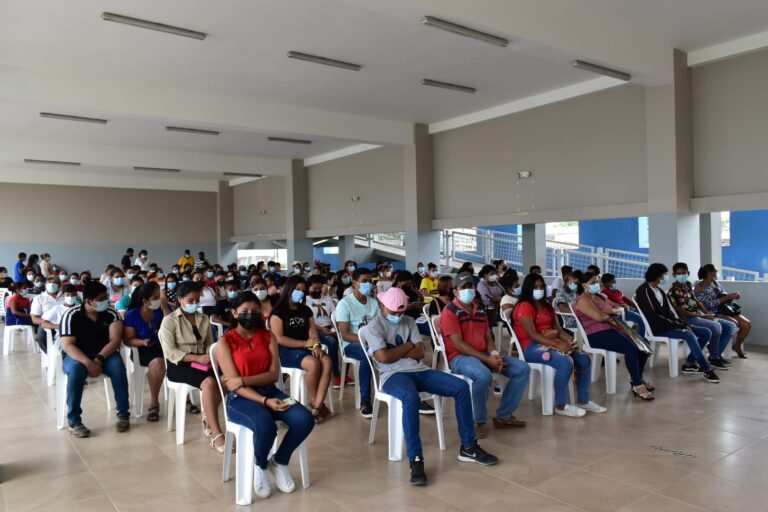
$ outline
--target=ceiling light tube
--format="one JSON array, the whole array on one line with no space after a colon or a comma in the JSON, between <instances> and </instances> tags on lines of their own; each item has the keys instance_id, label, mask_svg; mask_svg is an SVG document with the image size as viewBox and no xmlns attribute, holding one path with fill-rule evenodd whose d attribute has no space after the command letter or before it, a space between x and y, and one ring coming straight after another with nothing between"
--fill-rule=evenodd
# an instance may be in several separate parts
<instances>
[{"instance_id":1,"label":"ceiling light tube","mask_svg":"<svg viewBox=\"0 0 768 512\"><path fill-rule=\"evenodd\" d=\"M244 173L234 172L223 172L223 175L227 176L246 177L258 178L262 178L265 176L261 174Z\"/></svg>"},{"instance_id":2,"label":"ceiling light tube","mask_svg":"<svg viewBox=\"0 0 768 512\"><path fill-rule=\"evenodd\" d=\"M468 93L475 93L477 89L472 87L439 81L431 79L422 79L421 83L424 85L446 89L456 91Z\"/></svg>"},{"instance_id":3,"label":"ceiling light tube","mask_svg":"<svg viewBox=\"0 0 768 512\"><path fill-rule=\"evenodd\" d=\"M68 166L81 166L81 162L59 161L52 160L30 159L24 159L24 163L35 164L53 165Z\"/></svg>"},{"instance_id":4,"label":"ceiling light tube","mask_svg":"<svg viewBox=\"0 0 768 512\"><path fill-rule=\"evenodd\" d=\"M86 117L74 115L60 114L45 112L40 112L40 117L52 119L83 122L99 124L107 124L108 121L105 119Z\"/></svg>"},{"instance_id":5,"label":"ceiling light tube","mask_svg":"<svg viewBox=\"0 0 768 512\"><path fill-rule=\"evenodd\" d=\"M180 173L181 171L180 169L166 168L151 167L139 166L134 166L133 169L137 171L159 172L168 173Z\"/></svg>"},{"instance_id":6,"label":"ceiling light tube","mask_svg":"<svg viewBox=\"0 0 768 512\"><path fill-rule=\"evenodd\" d=\"M179 36L191 38L199 40L205 40L207 36L206 33L173 26L145 20L107 12L102 12L102 20L114 22L145 29L157 31Z\"/></svg>"},{"instance_id":7,"label":"ceiling light tube","mask_svg":"<svg viewBox=\"0 0 768 512\"><path fill-rule=\"evenodd\" d=\"M431 16L424 16L421 21L422 25L438 28L456 34L471 38L490 44L501 47L507 47L509 44L509 40L504 38L480 31Z\"/></svg>"},{"instance_id":8,"label":"ceiling light tube","mask_svg":"<svg viewBox=\"0 0 768 512\"><path fill-rule=\"evenodd\" d=\"M219 131L191 128L186 127L170 126L166 126L167 131L183 133L197 134L206 135L216 136L221 135Z\"/></svg>"},{"instance_id":9,"label":"ceiling light tube","mask_svg":"<svg viewBox=\"0 0 768 512\"><path fill-rule=\"evenodd\" d=\"M312 143L312 140L292 139L293 138L276 137L270 136L267 140L274 142L278 142L298 144L308 145Z\"/></svg>"},{"instance_id":10,"label":"ceiling light tube","mask_svg":"<svg viewBox=\"0 0 768 512\"><path fill-rule=\"evenodd\" d=\"M583 70L603 75L625 81L631 81L631 75L627 73L584 61L578 60L574 60L571 67Z\"/></svg>"},{"instance_id":11,"label":"ceiling light tube","mask_svg":"<svg viewBox=\"0 0 768 512\"><path fill-rule=\"evenodd\" d=\"M363 68L361 65L338 60L295 51L288 51L287 56L290 58L323 65L341 68L346 70L359 71Z\"/></svg>"}]
</instances>

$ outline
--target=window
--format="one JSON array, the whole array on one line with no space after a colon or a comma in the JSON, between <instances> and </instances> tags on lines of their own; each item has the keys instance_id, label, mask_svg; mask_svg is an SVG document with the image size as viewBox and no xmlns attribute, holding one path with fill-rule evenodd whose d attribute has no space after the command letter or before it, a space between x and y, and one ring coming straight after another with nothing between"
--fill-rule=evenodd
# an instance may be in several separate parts
<instances>
[{"instance_id":1,"label":"window","mask_svg":"<svg viewBox=\"0 0 768 512\"><path fill-rule=\"evenodd\" d=\"M720 212L721 226L721 247L730 247L731 243L730 222L730 211Z\"/></svg>"}]
</instances>

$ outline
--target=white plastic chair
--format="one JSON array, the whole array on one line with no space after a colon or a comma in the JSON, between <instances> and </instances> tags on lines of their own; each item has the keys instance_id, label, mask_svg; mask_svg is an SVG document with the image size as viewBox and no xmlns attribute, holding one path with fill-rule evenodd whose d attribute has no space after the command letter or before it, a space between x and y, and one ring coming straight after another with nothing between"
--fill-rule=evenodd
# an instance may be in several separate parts
<instances>
[{"instance_id":1,"label":"white plastic chair","mask_svg":"<svg viewBox=\"0 0 768 512\"><path fill-rule=\"evenodd\" d=\"M39 349L34 338L34 328L30 325L12 325L14 326L5 325L3 335L3 355L8 356L13 351L13 347L15 335L20 334L24 336L27 345L32 344L34 353L38 353Z\"/></svg>"},{"instance_id":2,"label":"white plastic chair","mask_svg":"<svg viewBox=\"0 0 768 512\"><path fill-rule=\"evenodd\" d=\"M47 358L46 369L47 385L51 388L55 383L57 372L57 364L61 361L57 356L57 351L55 348L55 342L52 329L46 329L46 360Z\"/></svg>"},{"instance_id":3,"label":"white plastic chair","mask_svg":"<svg viewBox=\"0 0 768 512\"><path fill-rule=\"evenodd\" d=\"M648 321L641 308L638 307L638 312L645 326L645 336L651 345L653 353L649 361L650 368L653 368L658 357L658 350L657 345L663 343L668 346L668 353L669 373L671 378L678 377L678 366L679 360L678 347L681 342L685 345L684 340L679 339L653 335ZM637 304L636 294L632 300Z\"/></svg>"},{"instance_id":4,"label":"white plastic chair","mask_svg":"<svg viewBox=\"0 0 768 512\"><path fill-rule=\"evenodd\" d=\"M604 359L605 363L606 394L616 394L617 366L617 353L615 352L591 347L584 330L583 326L575 312L572 305L569 304L570 314L558 312L559 315L565 318L570 317L574 318L577 325L579 335L583 342L583 351L592 355L592 365L591 382L597 382L600 373L601 363L601 359Z\"/></svg>"},{"instance_id":5,"label":"white plastic chair","mask_svg":"<svg viewBox=\"0 0 768 512\"><path fill-rule=\"evenodd\" d=\"M4 322L5 320L5 315L6 317L5 308L5 301L9 294L9 289L7 288L0 288L0 317Z\"/></svg>"},{"instance_id":6,"label":"white plastic chair","mask_svg":"<svg viewBox=\"0 0 768 512\"><path fill-rule=\"evenodd\" d=\"M224 333L224 328L222 323L213 321L211 316L210 321L211 329L213 329L213 327L216 327L216 336L213 336L213 338L214 342L218 340Z\"/></svg>"},{"instance_id":7,"label":"white plastic chair","mask_svg":"<svg viewBox=\"0 0 768 512\"><path fill-rule=\"evenodd\" d=\"M529 378L528 392L528 399L533 401L536 385L536 374L540 375L542 407L542 415L553 415L554 409L554 387L555 369L551 366L540 363L526 362L522 347L515 333L511 323L511 316L513 309L502 311L502 319L506 324L511 335L511 340L508 355L512 356L512 347L514 346L518 354L518 358L528 364L531 370ZM569 379L569 391L571 403L575 403L573 381Z\"/></svg>"},{"instance_id":8,"label":"white plastic chair","mask_svg":"<svg viewBox=\"0 0 768 512\"><path fill-rule=\"evenodd\" d=\"M170 432L176 429L176 444L180 445L184 444L185 425L186 415L186 407L187 397L196 391L200 394L201 411L202 409L202 394L200 390L188 384L170 381L166 375L165 383L167 394L166 407L167 425L167 431ZM167 375L167 360L164 358L166 370Z\"/></svg>"},{"instance_id":9,"label":"white plastic chair","mask_svg":"<svg viewBox=\"0 0 768 512\"><path fill-rule=\"evenodd\" d=\"M402 460L404 434L402 423L403 414L401 401L393 396L388 394L381 388L379 378L372 359L368 354L368 346L364 338L366 327L361 327L358 333L361 345L367 356L367 361L372 371L374 391L373 416L372 415L369 437L369 444L374 444L380 402L385 402L388 406L388 456L390 461L398 461ZM442 451L446 450L441 401L439 396L423 392L419 394L422 400L433 400L435 411L435 417L438 433L439 446Z\"/></svg>"},{"instance_id":10,"label":"white plastic chair","mask_svg":"<svg viewBox=\"0 0 768 512\"><path fill-rule=\"evenodd\" d=\"M338 338L339 356L340 365L341 385L339 391L339 399L342 400L344 396L345 383L345 379L347 371L347 366L351 365L353 370L355 391L355 408L360 410L360 403L361 399L360 394L360 385L359 378L360 361L350 357L345 354L343 348L343 342L341 338L341 333L336 322L335 311L331 315L331 321Z\"/></svg>"},{"instance_id":11,"label":"white plastic chair","mask_svg":"<svg viewBox=\"0 0 768 512\"><path fill-rule=\"evenodd\" d=\"M466 376L458 374L452 372L449 366L445 344L440 329L440 315L436 315L430 318L429 324L434 346L432 364L432 369L439 370L452 375L464 381L468 384L470 391L470 397L472 397L472 391L473 383L472 379ZM441 397L441 406L443 402L443 397Z\"/></svg>"},{"instance_id":12,"label":"white plastic chair","mask_svg":"<svg viewBox=\"0 0 768 512\"><path fill-rule=\"evenodd\" d=\"M236 469L235 481L236 491L236 505L248 505L252 504L253 478L255 459L253 441L254 434L252 430L242 425L232 422L228 418L226 397L222 387L216 355L217 342L210 347L210 359L222 398L225 422L225 441L222 476L222 481L227 483L231 478L231 463L233 443L236 443L235 465ZM310 486L310 482L306 442L303 442L298 448L299 461L303 487L305 489ZM275 452L277 448L277 438L272 448L271 453ZM282 422L277 421L278 427L286 425Z\"/></svg>"},{"instance_id":13,"label":"white plastic chair","mask_svg":"<svg viewBox=\"0 0 768 512\"><path fill-rule=\"evenodd\" d=\"M308 394L306 380L306 371L299 368L283 367L281 364L281 378L278 379L277 386L281 391L285 392L282 375L287 375L289 379L289 395L304 406L308 406ZM325 404L332 413L334 412L332 397L332 390L330 386L325 399ZM327 347L323 348L327 351Z\"/></svg>"}]
</instances>

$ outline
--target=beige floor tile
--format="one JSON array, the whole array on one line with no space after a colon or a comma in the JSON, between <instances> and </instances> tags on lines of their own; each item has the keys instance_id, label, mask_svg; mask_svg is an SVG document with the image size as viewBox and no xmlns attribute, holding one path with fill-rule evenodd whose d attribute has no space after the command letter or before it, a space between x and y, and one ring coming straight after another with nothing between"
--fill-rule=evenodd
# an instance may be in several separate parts
<instances>
[{"instance_id":1,"label":"beige floor tile","mask_svg":"<svg viewBox=\"0 0 768 512\"><path fill-rule=\"evenodd\" d=\"M376 494L357 500L349 502L344 505L345 509L351 511L382 512L387 512L395 510L405 512L457 512L461 510L434 496L409 486L396 488L383 493Z\"/></svg>"},{"instance_id":2,"label":"beige floor tile","mask_svg":"<svg viewBox=\"0 0 768 512\"><path fill-rule=\"evenodd\" d=\"M582 509L597 512L611 512L638 499L647 493L643 490L611 480L595 474L578 470L573 472L561 475L544 482L534 487L536 491Z\"/></svg>"},{"instance_id":3,"label":"beige floor tile","mask_svg":"<svg viewBox=\"0 0 768 512\"><path fill-rule=\"evenodd\" d=\"M747 484L739 484L700 474L695 472L675 483L658 491L659 494L717 512L747 511L756 512L768 510L768 492L765 488Z\"/></svg>"},{"instance_id":4,"label":"beige floor tile","mask_svg":"<svg viewBox=\"0 0 768 512\"><path fill-rule=\"evenodd\" d=\"M617 510L617 512L703 512L706 510L693 505L687 504L658 495L652 494L643 497L636 501Z\"/></svg>"},{"instance_id":5,"label":"beige floor tile","mask_svg":"<svg viewBox=\"0 0 768 512\"><path fill-rule=\"evenodd\" d=\"M586 467L587 471L630 485L644 489L648 491L652 491L662 488L692 472L693 468L688 469L670 466L649 458L622 452L596 462Z\"/></svg>"}]
</instances>

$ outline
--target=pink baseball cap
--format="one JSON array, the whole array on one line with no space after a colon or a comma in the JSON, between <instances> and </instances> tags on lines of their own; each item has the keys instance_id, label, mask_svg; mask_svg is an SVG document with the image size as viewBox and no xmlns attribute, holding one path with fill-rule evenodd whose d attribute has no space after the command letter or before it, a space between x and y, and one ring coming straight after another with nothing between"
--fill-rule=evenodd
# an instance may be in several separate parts
<instances>
[{"instance_id":1,"label":"pink baseball cap","mask_svg":"<svg viewBox=\"0 0 768 512\"><path fill-rule=\"evenodd\" d=\"M378 294L378 299L384 307L393 312L400 312L405 311L409 299L402 289L395 287L391 287L386 292Z\"/></svg>"}]
</instances>

